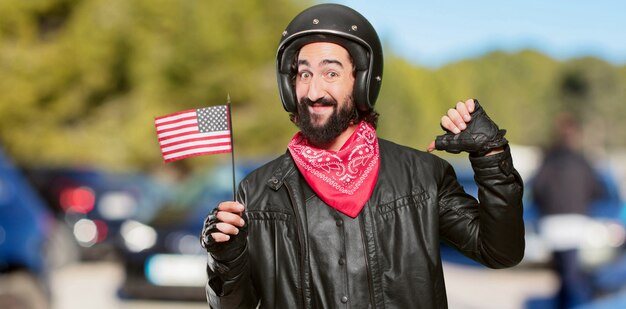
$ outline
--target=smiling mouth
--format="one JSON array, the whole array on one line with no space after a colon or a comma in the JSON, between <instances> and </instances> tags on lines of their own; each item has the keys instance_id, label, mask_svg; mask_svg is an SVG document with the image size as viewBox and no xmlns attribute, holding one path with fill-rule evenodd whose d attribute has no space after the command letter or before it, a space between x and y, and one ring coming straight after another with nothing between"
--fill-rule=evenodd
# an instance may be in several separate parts
<instances>
[{"instance_id":1,"label":"smiling mouth","mask_svg":"<svg viewBox=\"0 0 626 309\"><path fill-rule=\"evenodd\" d=\"M311 107L331 107L335 106L335 104L331 102L323 102L317 101L319 102L311 102L308 104L310 108Z\"/></svg>"},{"instance_id":2,"label":"smiling mouth","mask_svg":"<svg viewBox=\"0 0 626 309\"><path fill-rule=\"evenodd\" d=\"M316 104L309 105L308 108L311 113L321 113L326 111L330 109L334 109L334 105L320 104L316 103Z\"/></svg>"}]
</instances>

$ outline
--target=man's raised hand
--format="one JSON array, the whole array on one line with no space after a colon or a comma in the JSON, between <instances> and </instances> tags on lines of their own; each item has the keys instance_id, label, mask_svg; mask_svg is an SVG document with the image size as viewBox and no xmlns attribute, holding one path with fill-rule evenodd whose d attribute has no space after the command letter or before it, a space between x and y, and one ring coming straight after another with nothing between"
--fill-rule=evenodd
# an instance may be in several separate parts
<instances>
[{"instance_id":1,"label":"man's raised hand","mask_svg":"<svg viewBox=\"0 0 626 309\"><path fill-rule=\"evenodd\" d=\"M464 151L476 156L483 156L487 154L492 154L503 151L501 150L508 142L505 137L506 130L500 130L496 124L492 121L480 105L476 99L470 99L463 102L458 102L454 108L449 109L446 115L441 118L441 126L446 132L446 134L438 136L435 141L431 142L427 149L430 152L436 149L454 153L458 153Z\"/></svg>"}]
</instances>

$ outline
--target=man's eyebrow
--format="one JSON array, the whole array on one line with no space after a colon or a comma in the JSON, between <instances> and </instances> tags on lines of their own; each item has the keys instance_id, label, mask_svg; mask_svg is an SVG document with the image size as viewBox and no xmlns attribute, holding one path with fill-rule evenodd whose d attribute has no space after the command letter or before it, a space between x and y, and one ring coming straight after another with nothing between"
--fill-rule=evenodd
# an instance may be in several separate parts
<instances>
[{"instance_id":1,"label":"man's eyebrow","mask_svg":"<svg viewBox=\"0 0 626 309\"><path fill-rule=\"evenodd\" d=\"M323 59L320 64L322 65L335 64L339 65L342 69L343 68L343 64L338 60L332 59ZM302 60L298 60L298 66L302 65L306 66L310 66L310 63L305 59L300 59Z\"/></svg>"},{"instance_id":2,"label":"man's eyebrow","mask_svg":"<svg viewBox=\"0 0 626 309\"><path fill-rule=\"evenodd\" d=\"M343 64L339 61L334 59L325 59L320 63L324 65L332 64L336 64L343 68Z\"/></svg>"}]
</instances>

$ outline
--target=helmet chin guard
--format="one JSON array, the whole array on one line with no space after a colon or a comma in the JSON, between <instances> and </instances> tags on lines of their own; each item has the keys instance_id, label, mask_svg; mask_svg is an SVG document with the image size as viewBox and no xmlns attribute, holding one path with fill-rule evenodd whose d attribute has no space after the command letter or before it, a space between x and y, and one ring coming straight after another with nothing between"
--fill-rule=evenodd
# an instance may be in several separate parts
<instances>
[{"instance_id":1,"label":"helmet chin guard","mask_svg":"<svg viewBox=\"0 0 626 309\"><path fill-rule=\"evenodd\" d=\"M301 48L305 45L316 42L326 42L338 44L346 49L352 58L355 69L355 81L353 93L353 98L358 110L367 111L372 109L376 101L382 82L383 60L382 47L375 29L361 14L350 8L339 4L320 4L305 10L293 19L282 34L277 53L277 76L280 96L284 109L288 112L292 113L297 111L297 100L294 87L294 76L295 72L293 67L294 59Z\"/></svg>"}]
</instances>

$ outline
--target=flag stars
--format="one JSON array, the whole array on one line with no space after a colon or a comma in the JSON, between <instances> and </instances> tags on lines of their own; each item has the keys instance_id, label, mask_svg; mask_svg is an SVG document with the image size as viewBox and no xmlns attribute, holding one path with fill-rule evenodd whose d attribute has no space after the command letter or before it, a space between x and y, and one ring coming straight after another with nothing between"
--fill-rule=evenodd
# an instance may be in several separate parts
<instances>
[{"instance_id":1,"label":"flag stars","mask_svg":"<svg viewBox=\"0 0 626 309\"><path fill-rule=\"evenodd\" d=\"M227 106L214 106L212 107L203 108L197 110L198 127L200 131L204 133L207 132L224 131L228 130L228 123Z\"/></svg>"}]
</instances>

